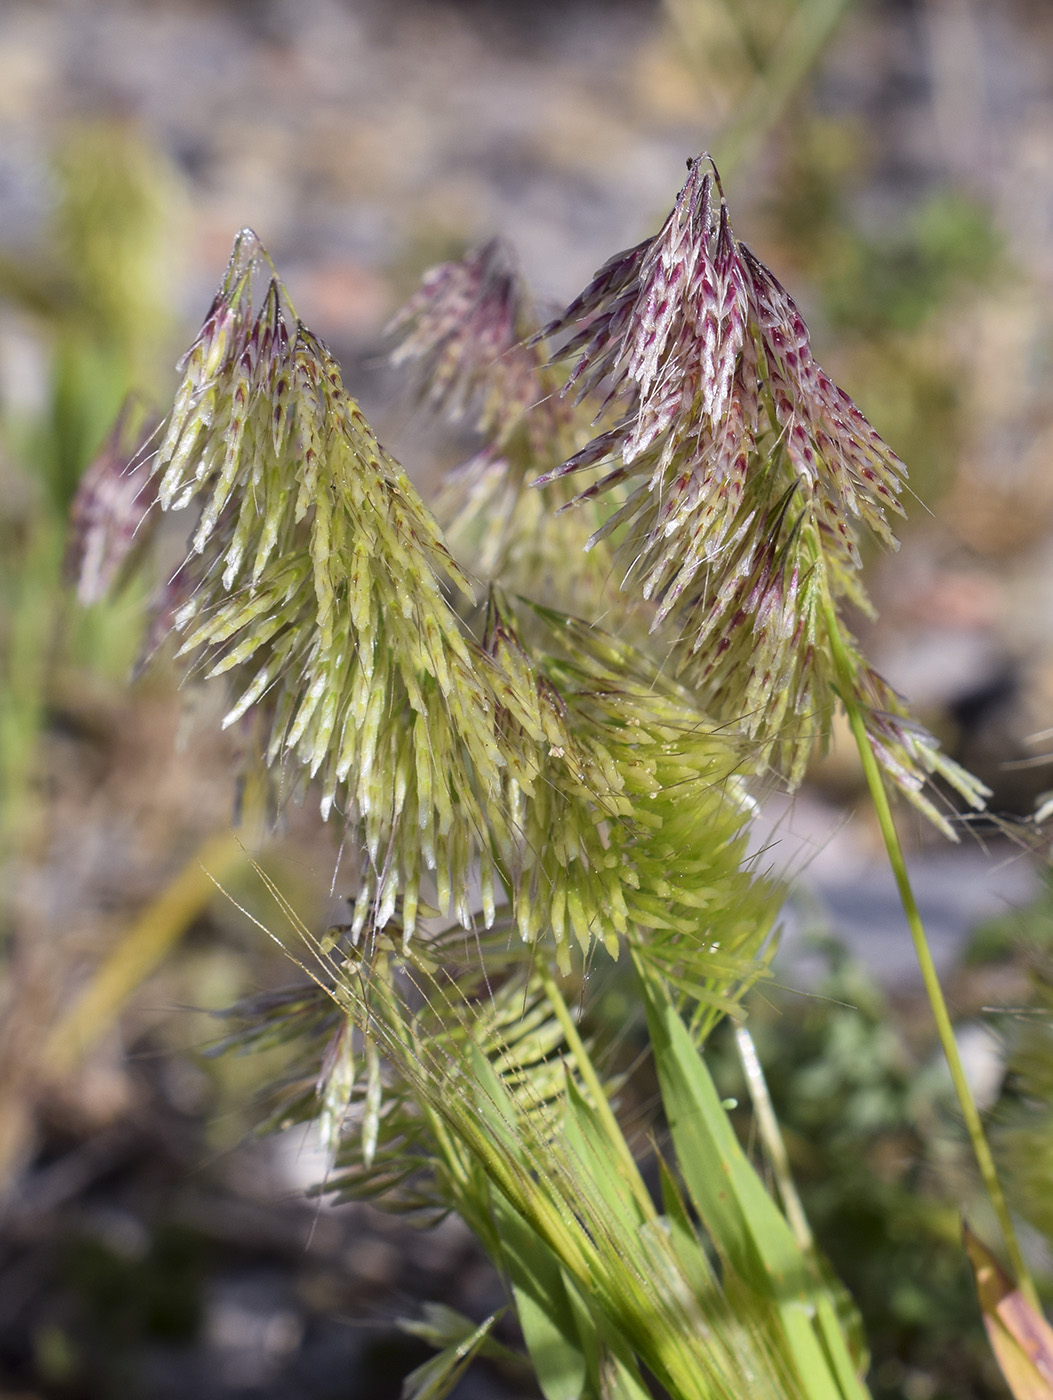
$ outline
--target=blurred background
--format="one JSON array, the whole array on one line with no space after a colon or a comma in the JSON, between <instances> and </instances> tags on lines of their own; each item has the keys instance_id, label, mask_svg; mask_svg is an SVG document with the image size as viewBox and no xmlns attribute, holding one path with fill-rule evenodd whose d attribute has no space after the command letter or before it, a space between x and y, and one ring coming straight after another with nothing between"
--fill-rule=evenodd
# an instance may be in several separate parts
<instances>
[{"instance_id":1,"label":"blurred background","mask_svg":"<svg viewBox=\"0 0 1053 1400\"><path fill-rule=\"evenodd\" d=\"M956 757L990 784L997 816L946 848L911 827L919 892L979 1093L989 1108L1038 1271L1050 1274L1053 1052L1048 1042L1053 926L1043 835L1028 820L1053 782L1053 214L1053 8L1040 0L282 0L4 0L0 27L0 1396L388 1398L429 1351L395 1326L434 1297L481 1318L501 1288L456 1220L421 1234L363 1205L332 1206L304 1195L325 1168L302 1134L253 1137L283 1055L209 1056L225 1027L213 1012L296 975L262 927L277 919L249 853L309 924L327 920L336 844L310 804L289 808L280 833L234 829L236 752L207 691L180 695L176 668L163 662L129 685L152 583L134 577L109 598L81 608L61 575L68 505L130 390L162 411L240 227L252 226L267 246L303 319L329 342L379 435L424 486L471 445L442 438L395 394L382 329L426 268L498 233L512 243L541 306L566 303L608 256L656 229L681 184L686 157L708 148L719 163L736 228L801 303L818 357L909 465L914 495L898 555L869 561L880 622L863 630L869 653ZM908 942L848 745L838 744L792 803L772 795L760 823L767 860L795 877L784 949L754 1018L818 1237L860 1301L871 1329L874 1394L921 1399L996 1395L958 1242L958 1205L972 1198L971 1172L920 1001ZM482 1368L460 1384L458 1400L533 1394L524 1376Z\"/></svg>"}]
</instances>

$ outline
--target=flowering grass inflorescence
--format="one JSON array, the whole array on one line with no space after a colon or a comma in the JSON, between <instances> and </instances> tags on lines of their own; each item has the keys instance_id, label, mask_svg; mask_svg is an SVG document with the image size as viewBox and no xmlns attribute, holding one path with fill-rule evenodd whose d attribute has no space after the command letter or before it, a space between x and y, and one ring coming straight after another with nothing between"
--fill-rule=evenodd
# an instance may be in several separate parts
<instances>
[{"instance_id":1,"label":"flowering grass inflorescence","mask_svg":"<svg viewBox=\"0 0 1053 1400\"><path fill-rule=\"evenodd\" d=\"M144 419L144 406L135 399L128 400L107 439L84 472L71 508L64 571L67 582L75 585L79 602L84 605L97 602L113 589L148 542L156 520L156 486L143 451L150 437Z\"/></svg>"},{"instance_id":2,"label":"flowering grass inflorescence","mask_svg":"<svg viewBox=\"0 0 1053 1400\"><path fill-rule=\"evenodd\" d=\"M747 805L735 776L740 756L680 686L652 684L653 667L630 647L543 612L530 615L543 643L528 653L511 605L492 592L483 636L476 640L447 601L443 581L472 592L411 482L370 431L325 347L297 318L254 234L240 235L222 287L183 366L184 378L154 462L162 508L200 507L182 576L186 600L174 615L184 654L195 652L209 676L229 673L236 696L224 723L255 717L265 762L288 773L291 785L319 778L323 813L339 812L362 859L361 884L350 935L383 928L397 915L407 941L416 928L421 897L469 927L477 916L488 926L507 907L525 939L551 931L566 967L574 939L585 950L598 938L611 950L635 927L667 930L669 963L704 960L708 944L697 932L698 910L711 904L714 860L739 888ZM756 896L759 917L741 922L750 949L735 964L741 973L770 927L770 895L763 885ZM707 968L694 968L703 995Z\"/></svg>"},{"instance_id":3,"label":"flowering grass inflorescence","mask_svg":"<svg viewBox=\"0 0 1053 1400\"><path fill-rule=\"evenodd\" d=\"M900 789L949 835L953 831L925 792L928 776L938 772L974 807L984 803L981 785L939 752L935 739L911 722L905 702L863 659L838 611L845 602L870 611L859 577L858 527L865 527L885 544L895 546L888 516L902 512L898 499L905 477L904 465L812 357L807 330L793 299L733 231L715 168L704 154L693 161L675 206L658 234L611 260L544 334L565 339L556 358L576 357L564 391L605 394L601 414L615 416L612 425L539 481L543 484L603 462L610 469L576 499L591 501L628 483L629 490L591 541L617 533L626 575L655 606L653 628L669 621L676 627L675 660L679 673L713 715L739 725L758 746L758 762L773 762L796 784L815 746L828 736L835 700L859 705L881 765Z\"/></svg>"},{"instance_id":4,"label":"flowering grass inflorescence","mask_svg":"<svg viewBox=\"0 0 1053 1400\"><path fill-rule=\"evenodd\" d=\"M499 579L508 591L521 589L537 601L556 605L565 600L568 552L578 553L581 561L573 576L573 607L600 616L612 606L606 581L610 562L596 553L588 561L580 554L600 517L556 520L553 512L572 498L573 489L559 481L544 494L525 490L531 478L555 466L584 441L582 418L560 394L563 376L547 364L536 337L540 322L511 250L498 238L426 273L418 290L387 327L398 339L391 357L394 364L408 368L422 406L442 420L476 435L480 444L465 461L444 475L435 503L435 511L459 557L470 561L478 575Z\"/></svg>"},{"instance_id":5,"label":"flowering grass inflorescence","mask_svg":"<svg viewBox=\"0 0 1053 1400\"><path fill-rule=\"evenodd\" d=\"M537 327L510 250L497 238L479 248L470 250L461 260L442 263L425 274L418 289L388 325L388 332L400 337L390 359L394 365L412 367L422 399L453 422L466 422L497 447L504 444L538 400L544 370L540 353L526 342ZM553 405L551 411L564 420L570 415ZM534 442L543 435L540 422L535 422Z\"/></svg>"},{"instance_id":6,"label":"flowering grass inflorescence","mask_svg":"<svg viewBox=\"0 0 1053 1400\"><path fill-rule=\"evenodd\" d=\"M848 712L891 851L895 836L877 763L937 825L951 829L924 791L936 771L978 806L982 790L909 721L905 704L862 658L839 613L848 602L866 609L856 532L865 528L890 545L903 465L813 360L801 316L781 285L734 236L715 172L699 157L663 230L609 264L548 330L576 360L565 386L614 420L594 437L543 357L528 301L507 254L495 243L435 270L395 323L427 404L481 435L484 447L455 477L455 536L487 579L484 608L437 520L365 421L324 344L298 319L256 235L244 231L196 342L150 467L162 510L196 509L188 553L164 590L154 631L170 622L206 676L226 675L234 695L225 722L255 728L262 760L294 792L316 779L324 816L338 819L360 863L349 922L316 937L266 880L296 935L296 959L318 988L251 1002L234 1043L301 1043L304 1071L280 1104L281 1121L315 1120L332 1167L330 1187L427 1215L458 1210L503 1271L543 1393L647 1397L646 1373L679 1400L808 1395L863 1400L862 1357L805 1229L791 1228L739 1146L697 1046L763 969L778 893L749 860L747 775L777 767L795 783L840 700ZM627 948L675 1158L659 1159L660 1210L609 1103L611 1089L566 999L582 999L595 950ZM575 471L604 462L608 473L578 498L614 506L595 526L594 581L573 566L573 537L523 485L537 472L566 506ZM611 604L599 584L617 550L639 586L620 638L594 625ZM445 1394L498 1315L446 1346L438 1390L419 1372L406 1393ZM101 577L128 540L122 517L107 535L106 509L127 510L125 490L104 493L93 570ZM633 640L641 614L676 627L672 660Z\"/></svg>"}]
</instances>

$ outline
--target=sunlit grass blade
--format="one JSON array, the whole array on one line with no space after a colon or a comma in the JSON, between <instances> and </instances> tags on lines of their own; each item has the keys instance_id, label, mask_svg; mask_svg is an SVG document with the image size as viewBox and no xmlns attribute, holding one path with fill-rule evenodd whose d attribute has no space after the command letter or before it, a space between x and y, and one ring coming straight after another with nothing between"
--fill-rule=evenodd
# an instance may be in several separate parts
<instances>
[{"instance_id":1,"label":"sunlit grass blade","mask_svg":"<svg viewBox=\"0 0 1053 1400\"><path fill-rule=\"evenodd\" d=\"M425 978L413 999L424 998L419 1016L402 1006L388 978L340 979L331 993L364 1033L375 1039L395 1080L403 1083L418 1107L439 1190L477 1232L513 1287L524 1288L536 1301L537 1346L556 1348L551 1367L553 1391L561 1374L579 1380L583 1364L595 1382L591 1392L637 1397L644 1393L638 1378L646 1369L678 1400L737 1400L743 1395L785 1400L803 1394L781 1361L767 1310L749 1296L731 1303L704 1268L685 1269L662 1222L645 1220L637 1183L629 1178L631 1158L618 1128L590 1102L591 1091L579 1085L573 1112L580 1121L568 1131L568 1095L529 1108L529 1085L495 1069L500 1042L485 1054L469 1030L477 1021L478 1002L462 1002L449 987ZM572 1328L561 1307L566 1298L584 1318ZM512 1267L503 1256L518 1235L524 1240ZM577 1074L584 1051L575 1046L566 1072ZM430 1018L436 1013L454 1034L437 1032ZM593 1173L598 1162L608 1187L598 1191ZM557 1289L549 1265L537 1262L550 1256L562 1280ZM707 1286L700 1295L691 1284L697 1278ZM508 1211L520 1222L508 1227Z\"/></svg>"},{"instance_id":2,"label":"sunlit grass blade","mask_svg":"<svg viewBox=\"0 0 1053 1400\"><path fill-rule=\"evenodd\" d=\"M595 1331L583 1337L568 1290L568 1281L557 1258L503 1196L495 1195L491 1202L502 1263L515 1300L516 1312L544 1400L574 1400L585 1392L590 1375L597 1376L599 1345Z\"/></svg>"}]
</instances>

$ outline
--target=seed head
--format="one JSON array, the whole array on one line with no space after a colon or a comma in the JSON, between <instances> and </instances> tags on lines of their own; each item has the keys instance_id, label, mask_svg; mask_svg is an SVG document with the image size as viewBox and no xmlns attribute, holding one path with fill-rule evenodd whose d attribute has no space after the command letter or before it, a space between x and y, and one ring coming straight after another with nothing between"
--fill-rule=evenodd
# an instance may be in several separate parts
<instances>
[{"instance_id":1,"label":"seed head","mask_svg":"<svg viewBox=\"0 0 1053 1400\"><path fill-rule=\"evenodd\" d=\"M419 288L389 324L388 331L402 336L391 358L394 365L414 364L421 398L435 411L453 422L465 421L491 441L500 443L538 399L541 357L535 346L525 343L537 328L511 252L500 239L494 239L458 260L444 263L426 273Z\"/></svg>"},{"instance_id":2,"label":"seed head","mask_svg":"<svg viewBox=\"0 0 1053 1400\"><path fill-rule=\"evenodd\" d=\"M457 551L482 577L500 577L506 586L528 588L536 598L540 587L547 601L557 601L552 585L564 575L568 546L566 524L551 521L551 504L523 490L529 478L559 463L575 445L570 404L559 396L560 377L545 364L537 342L538 319L511 252L496 239L426 273L420 287L388 327L402 335L391 362L412 368L420 400L435 414L476 431L483 440L471 457L444 477L435 510ZM556 506L571 498L565 487L556 487ZM598 559L593 570L598 585L605 569ZM591 530L579 527L581 548Z\"/></svg>"},{"instance_id":3,"label":"seed head","mask_svg":"<svg viewBox=\"0 0 1053 1400\"><path fill-rule=\"evenodd\" d=\"M632 924L652 918L639 865L654 849L638 837L676 819L679 804L658 802L665 770L693 783L699 802L721 807L738 755L683 694L664 699L597 657L563 668L522 643L513 610L494 594L483 641L474 641L446 599L444 583L469 588L417 492L368 427L324 345L298 320L253 234L240 237L218 297L184 363L184 378L155 463L162 506L199 508L187 558L168 591L183 649L208 676L227 675L234 695L225 723L254 720L264 761L297 784L318 780L323 813L340 817L363 861L350 936L396 924L409 940L423 899L467 928L472 922L471 891L481 887L484 923L503 913L527 940L552 934L564 967L575 943L586 949L597 939L613 950ZM695 866L668 886L667 926L695 925ZM736 840L744 809L732 804L731 830ZM565 621L548 629L563 637L572 629Z\"/></svg>"},{"instance_id":4,"label":"seed head","mask_svg":"<svg viewBox=\"0 0 1053 1400\"><path fill-rule=\"evenodd\" d=\"M675 660L681 674L716 716L739 725L757 744L758 761L776 763L796 784L816 743L826 738L839 683L830 626L833 618L845 653L864 666L837 611L846 601L870 610L859 576L858 531L865 529L895 548L888 516L897 513L906 468L813 358L806 326L793 300L769 270L735 237L715 166L704 154L694 161L673 210L656 236L611 260L544 334L569 337L557 357L575 357L566 388L604 395L602 415L615 421L538 484L603 463L608 471L576 499L588 501L624 486L623 499L589 543L616 533L626 575L655 606L652 630L668 622L676 627ZM937 746L885 735L888 773L917 802ZM973 805L981 805L980 786L941 757L938 767ZM867 704L877 680L860 670L852 686ZM895 723L908 719L903 702L881 681ZM874 736L883 724L873 712Z\"/></svg>"}]
</instances>

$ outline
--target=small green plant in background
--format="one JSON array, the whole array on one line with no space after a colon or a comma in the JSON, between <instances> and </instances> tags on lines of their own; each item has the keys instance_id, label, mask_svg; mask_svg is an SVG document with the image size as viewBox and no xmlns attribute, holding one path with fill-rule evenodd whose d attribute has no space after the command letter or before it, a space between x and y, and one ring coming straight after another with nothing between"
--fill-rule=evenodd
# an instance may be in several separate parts
<instances>
[{"instance_id":1,"label":"small green plant in background","mask_svg":"<svg viewBox=\"0 0 1053 1400\"><path fill-rule=\"evenodd\" d=\"M972 1140L1030 1321L1042 1325L934 976L888 809L889 783L952 839L956 814L945 793L978 810L984 789L945 755L866 659L845 624L846 607L868 608L859 575L863 532L891 546L905 468L816 362L796 304L734 232L715 168L701 156L658 235L613 258L562 315L539 331L509 257L496 244L433 271L396 325L427 402L478 429L484 446L446 485L433 513L366 422L327 349L300 320L256 236L243 232L148 456L161 510L195 512L185 558L159 603L153 634L173 631L194 672L230 686L225 726L239 726L270 778L273 807L312 786L355 863L347 923L318 935L276 891L285 945L314 985L240 1007L235 1044L298 1043L303 1061L275 1121L314 1121L333 1163L324 1188L432 1218L454 1209L469 1223L500 1271L544 1396L645 1397L653 1380L672 1397L865 1396L866 1361L857 1314L813 1242L747 1037L740 1037L776 1196L741 1147L707 1064L707 1039L765 972L780 895L747 856L753 783L797 784L840 710L849 717L896 871ZM661 1106L628 1129L616 1112L629 1088L589 991L610 959L627 968L654 1064ZM407 1395L446 1395L473 1356L493 1346L498 1314L479 1322L434 1315L438 1358L407 1382ZM596 466L604 474L574 496L568 484ZM659 1190L648 1189L639 1163L650 1156Z\"/></svg>"},{"instance_id":2,"label":"small green plant in background","mask_svg":"<svg viewBox=\"0 0 1053 1400\"><path fill-rule=\"evenodd\" d=\"M138 488L120 476L120 468L139 444L136 428L143 410L132 405L108 446L108 479L117 497L96 502L91 523L82 517L91 538L79 583L81 599L98 605L87 611L72 606L62 576L69 507L85 469L99 450L133 384L146 393L156 392L172 320L163 294L173 240L178 238L178 187L164 159L132 123L97 122L68 129L56 146L51 171L55 205L50 223L31 251L0 254L0 301L15 314L19 333L39 352L39 404L3 403L0 432L0 676L0 974L0 1179L4 1179L26 1146L35 1082L46 1058L42 1042L75 974L65 931L49 927L29 889L55 838L43 765L47 732L56 712L75 710L89 657L94 685L122 686L136 651L142 603L129 607L105 598L111 531L132 533L127 509Z\"/></svg>"},{"instance_id":3,"label":"small green plant in background","mask_svg":"<svg viewBox=\"0 0 1053 1400\"><path fill-rule=\"evenodd\" d=\"M1016 991L1002 996L996 1023L1006 1063L1006 1080L994 1121L993 1146L1022 1216L1047 1240L1053 1240L1053 1200L1048 1185L1053 1167L1053 918L1053 884L1048 875L1031 906L989 920L975 931L966 955L968 969L1012 971Z\"/></svg>"},{"instance_id":4,"label":"small green plant in background","mask_svg":"<svg viewBox=\"0 0 1053 1400\"><path fill-rule=\"evenodd\" d=\"M0 643L8 682L0 695L0 850L23 839L34 824L29 787L46 688L45 673L64 643L60 627L76 632L70 650L106 650L107 630L96 616L65 622L59 581L67 513L82 473L105 436L133 382L152 389L148 367L156 363L169 314L156 289L164 285L163 268L173 209L161 161L132 128L102 124L70 133L55 155L56 210L49 238L29 258L0 257L0 298L16 308L40 340L46 365L43 414L5 406L3 472L12 502L0 520ZM33 472L19 470L19 462L33 463Z\"/></svg>"}]
</instances>

